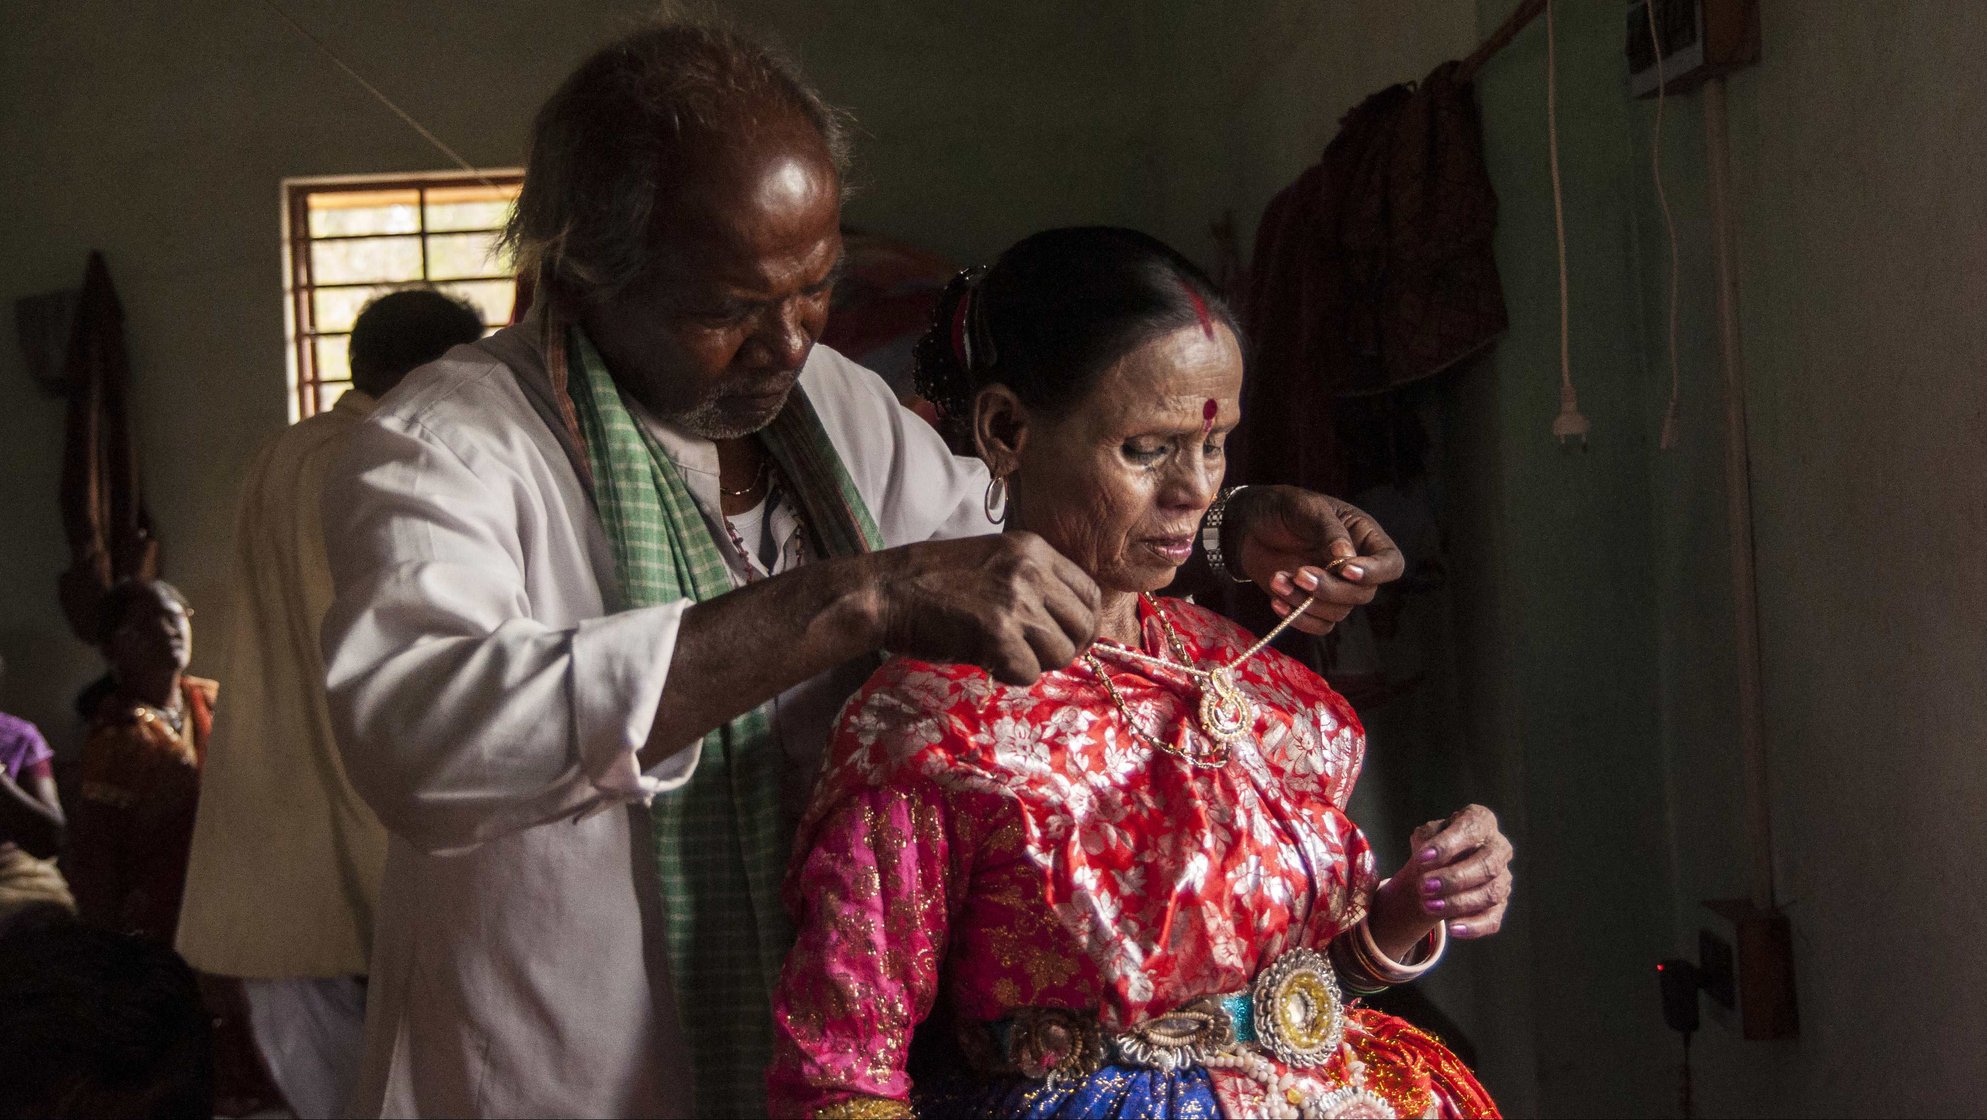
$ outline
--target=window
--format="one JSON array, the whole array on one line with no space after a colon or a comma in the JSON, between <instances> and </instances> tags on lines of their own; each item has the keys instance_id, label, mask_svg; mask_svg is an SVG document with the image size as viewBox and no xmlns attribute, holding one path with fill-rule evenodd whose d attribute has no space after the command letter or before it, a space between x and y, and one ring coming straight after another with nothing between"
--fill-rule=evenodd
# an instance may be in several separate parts
<instances>
[{"instance_id":1,"label":"window","mask_svg":"<svg viewBox=\"0 0 1987 1120\"><path fill-rule=\"evenodd\" d=\"M495 245L523 180L520 173L513 171L473 176L462 174L286 180L284 184L291 358L291 421L328 409L349 386L348 337L355 317L368 300L407 284L426 282L481 309L486 326L501 326L511 318L515 287L509 261L500 258Z\"/></svg>"}]
</instances>

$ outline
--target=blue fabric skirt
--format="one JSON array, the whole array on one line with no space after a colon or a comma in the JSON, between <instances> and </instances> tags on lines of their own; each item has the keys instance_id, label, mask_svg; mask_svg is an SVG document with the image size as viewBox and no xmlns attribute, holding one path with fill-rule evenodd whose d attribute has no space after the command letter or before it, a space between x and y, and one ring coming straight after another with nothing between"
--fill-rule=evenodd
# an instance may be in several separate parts
<instances>
[{"instance_id":1,"label":"blue fabric skirt","mask_svg":"<svg viewBox=\"0 0 1987 1120\"><path fill-rule=\"evenodd\" d=\"M1126 1065L1109 1065L1082 1079L1067 1079L1052 1089L1043 1081L1017 1077L991 1078L964 1076L913 1093L913 1108L919 1117L1080 1118L1132 1118L1213 1120L1222 1116L1208 1071L1196 1065L1173 1073Z\"/></svg>"}]
</instances>

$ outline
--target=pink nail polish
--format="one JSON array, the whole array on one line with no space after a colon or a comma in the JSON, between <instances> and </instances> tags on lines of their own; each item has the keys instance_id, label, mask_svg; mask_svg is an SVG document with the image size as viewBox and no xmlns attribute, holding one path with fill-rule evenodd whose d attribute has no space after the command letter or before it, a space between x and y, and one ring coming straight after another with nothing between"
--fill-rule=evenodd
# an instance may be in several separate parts
<instances>
[{"instance_id":1,"label":"pink nail polish","mask_svg":"<svg viewBox=\"0 0 1987 1120\"><path fill-rule=\"evenodd\" d=\"M1446 908L1446 900L1439 899L1431 899L1426 902L1426 907L1428 911L1438 913L1442 911Z\"/></svg>"},{"instance_id":2,"label":"pink nail polish","mask_svg":"<svg viewBox=\"0 0 1987 1120\"><path fill-rule=\"evenodd\" d=\"M1348 565L1340 570L1340 576L1348 581L1357 581L1363 579L1364 572L1361 568L1355 565Z\"/></svg>"},{"instance_id":3,"label":"pink nail polish","mask_svg":"<svg viewBox=\"0 0 1987 1120\"><path fill-rule=\"evenodd\" d=\"M1452 936L1462 938L1467 938L1470 934L1470 927L1465 923L1456 922L1450 924L1449 931Z\"/></svg>"},{"instance_id":4,"label":"pink nail polish","mask_svg":"<svg viewBox=\"0 0 1987 1120\"><path fill-rule=\"evenodd\" d=\"M1437 848L1431 846L1423 850L1419 856L1420 861L1425 862L1431 862L1438 858L1439 853Z\"/></svg>"},{"instance_id":5,"label":"pink nail polish","mask_svg":"<svg viewBox=\"0 0 1987 1120\"><path fill-rule=\"evenodd\" d=\"M1426 894L1435 894L1440 892L1442 885L1442 880L1435 877L1430 877L1424 880L1423 888Z\"/></svg>"}]
</instances>

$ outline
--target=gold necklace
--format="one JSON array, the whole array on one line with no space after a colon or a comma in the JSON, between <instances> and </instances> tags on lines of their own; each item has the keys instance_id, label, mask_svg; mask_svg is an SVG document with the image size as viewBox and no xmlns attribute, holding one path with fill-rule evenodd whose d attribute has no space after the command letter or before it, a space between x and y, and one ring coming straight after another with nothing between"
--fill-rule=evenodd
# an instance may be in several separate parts
<instances>
[{"instance_id":1,"label":"gold necklace","mask_svg":"<svg viewBox=\"0 0 1987 1120\"><path fill-rule=\"evenodd\" d=\"M184 732L185 712L184 707L170 708L141 703L138 707L138 715L142 722L154 722L165 728L175 741L183 737Z\"/></svg>"},{"instance_id":2,"label":"gold necklace","mask_svg":"<svg viewBox=\"0 0 1987 1120\"><path fill-rule=\"evenodd\" d=\"M1107 673L1106 668L1094 653L1086 651L1083 656L1119 711L1127 728L1135 738L1154 748L1182 759L1192 766L1204 768L1219 768L1227 764L1229 747L1226 741L1216 740L1217 751L1203 755L1181 749L1163 740L1147 734L1138 727L1126 703Z\"/></svg>"},{"instance_id":3,"label":"gold necklace","mask_svg":"<svg viewBox=\"0 0 1987 1120\"><path fill-rule=\"evenodd\" d=\"M1084 654L1135 736L1160 749L1180 757L1195 766L1214 767L1225 765L1230 747L1254 726L1257 714L1254 705L1235 682L1233 674L1244 663L1264 649L1316 601L1314 593L1246 651L1225 664L1206 670L1189 665L1185 645L1158 604L1149 594L1141 596L1162 626L1178 663L1113 643L1108 647L1126 657L1149 664L1176 669L1202 682L1196 719L1202 732L1219 746L1219 753L1203 756L1181 751L1138 730L1126 705L1095 654L1088 651Z\"/></svg>"},{"instance_id":4,"label":"gold necklace","mask_svg":"<svg viewBox=\"0 0 1987 1120\"><path fill-rule=\"evenodd\" d=\"M731 497L742 497L747 496L757 491L769 473L770 457L761 457L759 466L752 480L747 487L740 489L725 489L720 482L719 488L721 495Z\"/></svg>"}]
</instances>

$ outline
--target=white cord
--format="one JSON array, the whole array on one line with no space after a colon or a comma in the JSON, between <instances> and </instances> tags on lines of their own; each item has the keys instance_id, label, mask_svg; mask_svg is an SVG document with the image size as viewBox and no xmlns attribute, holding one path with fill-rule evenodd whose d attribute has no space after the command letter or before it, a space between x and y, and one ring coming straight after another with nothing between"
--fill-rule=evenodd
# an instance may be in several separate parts
<instances>
[{"instance_id":1,"label":"white cord","mask_svg":"<svg viewBox=\"0 0 1987 1120\"><path fill-rule=\"evenodd\" d=\"M1580 413L1570 371L1570 305L1563 195L1556 121L1556 63L1553 1L1547 0L1545 7L1547 39L1547 97L1550 170L1553 190L1560 305L1560 387L1561 409L1552 426L1552 434L1563 442L1574 436L1580 437L1584 446L1591 422Z\"/></svg>"},{"instance_id":2,"label":"white cord","mask_svg":"<svg viewBox=\"0 0 1987 1120\"><path fill-rule=\"evenodd\" d=\"M348 76L443 154L488 187L495 189L495 185L476 168L343 60L323 42L272 0L263 0L264 4L313 45Z\"/></svg>"},{"instance_id":3,"label":"white cord","mask_svg":"<svg viewBox=\"0 0 1987 1120\"><path fill-rule=\"evenodd\" d=\"M1668 451L1677 447L1679 435L1679 374L1677 344L1679 309L1679 272L1677 235L1661 172L1662 131L1666 93L1663 51L1655 13L1656 0L1645 0L1645 12L1648 18L1657 74L1657 98L1651 154L1652 176L1666 226L1669 248L1668 306L1668 355L1671 377L1670 393L1659 437L1659 448Z\"/></svg>"}]
</instances>

